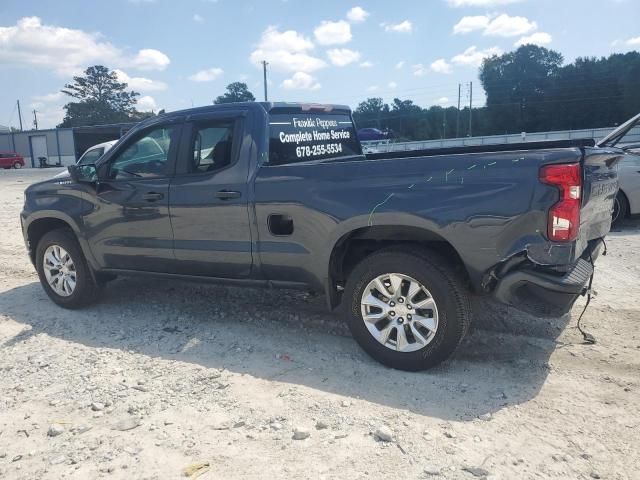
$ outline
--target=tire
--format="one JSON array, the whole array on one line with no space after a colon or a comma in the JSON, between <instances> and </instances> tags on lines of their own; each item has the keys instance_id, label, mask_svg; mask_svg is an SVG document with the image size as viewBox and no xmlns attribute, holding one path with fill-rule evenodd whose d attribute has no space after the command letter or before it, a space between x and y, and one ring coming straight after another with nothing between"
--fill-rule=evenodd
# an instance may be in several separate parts
<instances>
[{"instance_id":1,"label":"tire","mask_svg":"<svg viewBox=\"0 0 640 480\"><path fill-rule=\"evenodd\" d=\"M628 201L623 191L619 190L616 197L614 201L614 208L612 214L612 226L618 226L628 216L629 208Z\"/></svg>"},{"instance_id":2,"label":"tire","mask_svg":"<svg viewBox=\"0 0 640 480\"><path fill-rule=\"evenodd\" d=\"M39 242L36 249L36 268L41 283L45 291L51 300L61 307L69 309L75 309L87 306L94 302L97 298L99 290L79 244L73 233L65 228L46 233ZM55 285L62 286L58 291L52 287L47 276L48 271L50 277L61 271L50 267L53 262L44 258L51 254L56 258L56 250L65 252L71 260L71 264L67 263L63 268L76 280L73 289L69 288L70 282L57 281ZM63 259L68 258L63 255L57 255ZM65 294L60 293L60 290L65 290Z\"/></svg>"},{"instance_id":3,"label":"tire","mask_svg":"<svg viewBox=\"0 0 640 480\"><path fill-rule=\"evenodd\" d=\"M409 371L425 370L441 363L454 353L469 329L471 316L471 311L467 289L452 268L434 251L392 248L381 250L368 256L357 265L348 277L344 295L344 302L347 312L348 326L354 338L369 355L379 362L392 368ZM367 299L379 292L370 289L376 278L389 274L399 275L403 279L400 287L404 308L397 313L393 310L375 325L377 334L387 330L386 321L395 316L395 347L388 342L393 343L393 331L389 336L386 344L381 343L370 330L372 322L364 321L364 315L384 315L384 311L370 313L364 312L367 307L364 296L367 290ZM404 320L403 328L407 339L413 337L413 344L405 344L406 350L398 344L398 322L403 320L400 315L411 317ZM414 284L410 280L416 281L424 288L423 301L416 295L409 298L408 287ZM433 316L429 321L436 319L437 325L434 331L422 329L422 325L418 325L417 318L423 318ZM435 309L419 309L417 305L430 298L435 302ZM413 333L415 327L421 329L422 342ZM408 302L415 301L416 307L412 307ZM409 312L408 308L413 308L413 317ZM393 303L389 300L387 308ZM388 325L394 324L392 319Z\"/></svg>"},{"instance_id":4,"label":"tire","mask_svg":"<svg viewBox=\"0 0 640 480\"><path fill-rule=\"evenodd\" d=\"M22 164L19 162L15 162L13 166L14 169L20 169L22 168Z\"/></svg>"}]
</instances>

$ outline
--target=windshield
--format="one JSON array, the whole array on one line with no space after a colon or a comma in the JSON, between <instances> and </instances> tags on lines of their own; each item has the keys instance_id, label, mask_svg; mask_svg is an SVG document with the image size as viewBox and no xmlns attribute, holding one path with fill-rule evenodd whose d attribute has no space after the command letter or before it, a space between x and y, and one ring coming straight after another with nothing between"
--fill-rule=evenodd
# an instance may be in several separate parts
<instances>
[{"instance_id":1,"label":"windshield","mask_svg":"<svg viewBox=\"0 0 640 480\"><path fill-rule=\"evenodd\" d=\"M102 156L104 152L104 147L97 148L91 149L85 152L82 156L78 162L78 165L88 165L95 164L98 159Z\"/></svg>"},{"instance_id":2,"label":"windshield","mask_svg":"<svg viewBox=\"0 0 640 480\"><path fill-rule=\"evenodd\" d=\"M313 113L294 113L270 114L270 147L269 164L278 165L318 160L330 159L358 155L362 153L351 116L347 114Z\"/></svg>"}]
</instances>

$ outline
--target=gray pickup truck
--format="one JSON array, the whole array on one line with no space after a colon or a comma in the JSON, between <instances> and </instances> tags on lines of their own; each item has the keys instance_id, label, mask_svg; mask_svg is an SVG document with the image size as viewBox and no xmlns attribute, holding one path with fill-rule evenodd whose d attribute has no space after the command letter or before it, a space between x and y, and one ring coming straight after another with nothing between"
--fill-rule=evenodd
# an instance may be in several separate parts
<instances>
[{"instance_id":1,"label":"gray pickup truck","mask_svg":"<svg viewBox=\"0 0 640 480\"><path fill-rule=\"evenodd\" d=\"M94 301L101 286L118 275L148 275L250 286L298 288L325 293L329 308L340 310L358 343L374 358L397 369L418 370L434 366L453 354L470 325L469 294L491 295L507 304L545 315L563 315L586 290L604 236L608 233L617 185L617 163L623 154L613 141L595 146L593 141L566 141L363 155L349 109L345 106L283 103L241 103L197 108L160 115L139 124L94 164L69 167L69 175L29 186L21 219L29 255L50 298L64 308L79 308Z\"/></svg>"}]
</instances>

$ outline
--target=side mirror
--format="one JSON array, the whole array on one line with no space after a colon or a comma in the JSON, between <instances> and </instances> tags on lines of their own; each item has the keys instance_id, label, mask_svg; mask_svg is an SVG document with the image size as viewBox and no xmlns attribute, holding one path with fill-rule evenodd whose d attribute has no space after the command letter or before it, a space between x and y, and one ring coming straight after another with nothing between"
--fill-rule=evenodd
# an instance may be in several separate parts
<instances>
[{"instance_id":1,"label":"side mirror","mask_svg":"<svg viewBox=\"0 0 640 480\"><path fill-rule=\"evenodd\" d=\"M86 165L72 165L68 167L68 171L73 181L77 183L93 183L97 182L98 178L96 166L92 164Z\"/></svg>"}]
</instances>

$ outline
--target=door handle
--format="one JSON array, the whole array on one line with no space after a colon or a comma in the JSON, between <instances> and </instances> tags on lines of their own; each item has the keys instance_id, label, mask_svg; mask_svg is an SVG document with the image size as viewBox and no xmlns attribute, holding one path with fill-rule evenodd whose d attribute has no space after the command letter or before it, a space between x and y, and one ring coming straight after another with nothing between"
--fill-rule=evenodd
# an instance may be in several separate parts
<instances>
[{"instance_id":1,"label":"door handle","mask_svg":"<svg viewBox=\"0 0 640 480\"><path fill-rule=\"evenodd\" d=\"M154 202L160 200L164 198L164 195L161 193L153 192L149 192L145 194L144 194L142 198L147 201L150 202Z\"/></svg>"},{"instance_id":2,"label":"door handle","mask_svg":"<svg viewBox=\"0 0 640 480\"><path fill-rule=\"evenodd\" d=\"M240 198L242 193L238 191L234 191L222 190L217 192L216 192L215 196L220 199L223 200L227 200L231 199Z\"/></svg>"}]
</instances>

